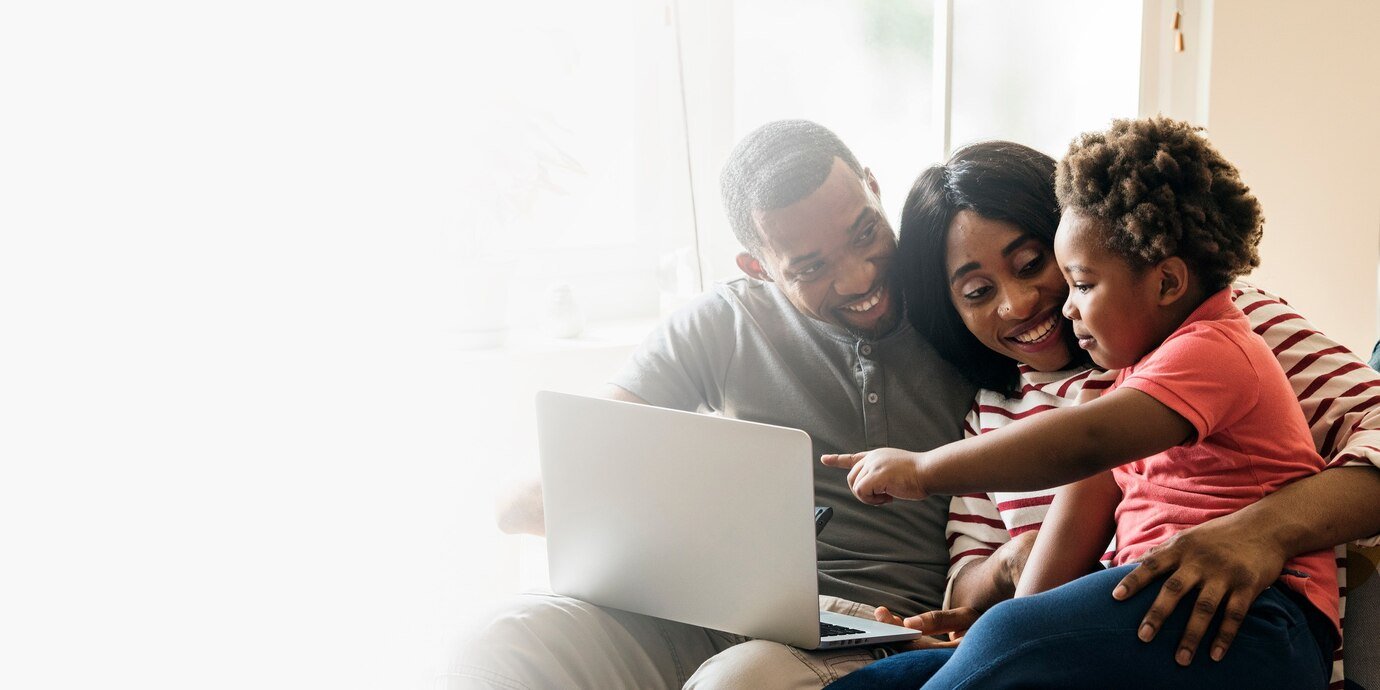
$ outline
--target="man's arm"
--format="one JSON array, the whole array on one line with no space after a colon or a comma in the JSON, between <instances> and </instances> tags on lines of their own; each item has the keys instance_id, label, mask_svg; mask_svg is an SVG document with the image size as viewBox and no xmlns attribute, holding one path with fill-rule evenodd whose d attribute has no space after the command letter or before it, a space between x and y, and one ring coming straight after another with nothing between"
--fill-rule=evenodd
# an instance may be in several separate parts
<instances>
[{"instance_id":1,"label":"man's arm","mask_svg":"<svg viewBox=\"0 0 1380 690\"><path fill-rule=\"evenodd\" d=\"M1290 557L1376 534L1380 529L1380 471L1373 467L1347 467L1328 470L1296 482L1239 511L1181 532L1144 554L1138 567L1123 579L1112 595L1120 600L1128 598L1159 577L1170 576L1141 624L1141 639L1151 640L1182 597L1195 589L1200 590L1193 613L1179 645L1180 652L1188 650L1190 661L1214 614L1225 603L1226 613L1210 652L1211 659L1220 660L1228 650L1251 602L1277 579L1285 563Z\"/></svg>"},{"instance_id":2,"label":"man's arm","mask_svg":"<svg viewBox=\"0 0 1380 690\"><path fill-rule=\"evenodd\" d=\"M1060 489L1053 502L1015 591L1017 597L1039 593L1069 582L1095 569L1115 531L1115 509L1122 496L1111 471L1103 472Z\"/></svg>"},{"instance_id":3,"label":"man's arm","mask_svg":"<svg viewBox=\"0 0 1380 690\"><path fill-rule=\"evenodd\" d=\"M509 534L530 534L538 536L545 536L543 495L540 477L528 477L514 483L503 491L495 505L495 514L497 525L502 532ZM600 389L597 395L604 398L646 405L646 401L620 387L611 384L607 384Z\"/></svg>"}]
</instances>

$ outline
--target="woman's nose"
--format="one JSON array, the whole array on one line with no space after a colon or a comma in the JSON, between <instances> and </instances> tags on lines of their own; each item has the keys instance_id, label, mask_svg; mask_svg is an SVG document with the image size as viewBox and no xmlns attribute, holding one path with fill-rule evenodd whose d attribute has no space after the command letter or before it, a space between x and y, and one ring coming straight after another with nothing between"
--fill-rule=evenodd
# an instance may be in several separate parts
<instances>
[{"instance_id":1,"label":"woman's nose","mask_svg":"<svg viewBox=\"0 0 1380 690\"><path fill-rule=\"evenodd\" d=\"M1001 316L1013 320L1022 320L1033 316L1038 303L1038 291L1024 286L1017 286L1005 291L1005 299L999 310Z\"/></svg>"}]
</instances>

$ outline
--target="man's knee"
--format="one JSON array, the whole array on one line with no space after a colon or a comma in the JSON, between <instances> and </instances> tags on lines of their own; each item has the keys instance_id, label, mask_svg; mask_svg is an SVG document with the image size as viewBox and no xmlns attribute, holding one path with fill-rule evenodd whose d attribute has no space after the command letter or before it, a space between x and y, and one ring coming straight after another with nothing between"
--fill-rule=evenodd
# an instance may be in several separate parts
<instances>
[{"instance_id":1,"label":"man's knee","mask_svg":"<svg viewBox=\"0 0 1380 690\"><path fill-rule=\"evenodd\" d=\"M686 684L686 689L768 687L781 690L818 689L843 676L874 661L874 657L869 649L852 648L834 651L806 651L778 643L761 640L753 640L732 647L712 657L699 668Z\"/></svg>"},{"instance_id":2,"label":"man's knee","mask_svg":"<svg viewBox=\"0 0 1380 690\"><path fill-rule=\"evenodd\" d=\"M677 688L709 657L743 638L694 626L597 606L570 598L547 595L524 595L507 601L489 618L458 642L445 678L447 690L458 688L610 688L614 687Z\"/></svg>"},{"instance_id":3,"label":"man's knee","mask_svg":"<svg viewBox=\"0 0 1380 690\"><path fill-rule=\"evenodd\" d=\"M576 666L591 660L582 657L580 647L594 637L607 637L608 629L607 614L591 605L569 598L537 594L524 594L505 600L485 614L471 620L471 624L454 642L443 687L449 690L464 688L491 688L516 689L568 685L580 675Z\"/></svg>"}]
</instances>

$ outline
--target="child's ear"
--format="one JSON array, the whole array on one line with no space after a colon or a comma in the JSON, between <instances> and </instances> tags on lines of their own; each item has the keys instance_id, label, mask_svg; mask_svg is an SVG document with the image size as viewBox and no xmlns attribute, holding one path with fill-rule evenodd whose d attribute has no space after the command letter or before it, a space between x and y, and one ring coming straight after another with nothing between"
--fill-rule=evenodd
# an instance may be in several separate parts
<instances>
[{"instance_id":1,"label":"child's ear","mask_svg":"<svg viewBox=\"0 0 1380 690\"><path fill-rule=\"evenodd\" d=\"M1176 302L1187 294L1189 286L1189 271L1185 262L1180 257L1174 256L1160 262L1155 269L1158 273L1159 283L1158 305L1163 306L1168 306Z\"/></svg>"},{"instance_id":2,"label":"child's ear","mask_svg":"<svg viewBox=\"0 0 1380 690\"><path fill-rule=\"evenodd\" d=\"M740 252L736 257L736 262L739 268L747 275L753 278L771 283L772 279L758 259L746 252Z\"/></svg>"}]
</instances>

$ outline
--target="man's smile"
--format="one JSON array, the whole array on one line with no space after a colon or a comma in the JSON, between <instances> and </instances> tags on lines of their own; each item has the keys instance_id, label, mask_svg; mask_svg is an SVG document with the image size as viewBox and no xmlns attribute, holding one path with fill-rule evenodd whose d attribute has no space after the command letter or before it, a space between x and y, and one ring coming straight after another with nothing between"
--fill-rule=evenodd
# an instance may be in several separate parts
<instances>
[{"instance_id":1,"label":"man's smile","mask_svg":"<svg viewBox=\"0 0 1380 690\"><path fill-rule=\"evenodd\" d=\"M882 299L884 290L879 286L866 296L849 304L844 305L843 308L856 313L866 313L875 307Z\"/></svg>"}]
</instances>

